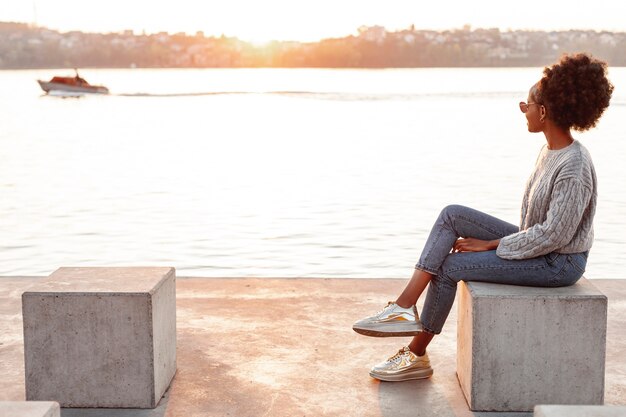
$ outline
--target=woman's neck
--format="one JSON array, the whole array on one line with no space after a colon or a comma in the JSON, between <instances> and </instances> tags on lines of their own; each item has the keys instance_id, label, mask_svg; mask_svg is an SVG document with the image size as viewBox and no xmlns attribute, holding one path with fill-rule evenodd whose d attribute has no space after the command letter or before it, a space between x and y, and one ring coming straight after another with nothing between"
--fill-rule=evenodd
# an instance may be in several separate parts
<instances>
[{"instance_id":1,"label":"woman's neck","mask_svg":"<svg viewBox=\"0 0 626 417\"><path fill-rule=\"evenodd\" d=\"M548 149L553 150L558 150L566 147L570 145L574 140L569 129L564 129L548 121L547 122L543 132L545 136L548 145Z\"/></svg>"}]
</instances>

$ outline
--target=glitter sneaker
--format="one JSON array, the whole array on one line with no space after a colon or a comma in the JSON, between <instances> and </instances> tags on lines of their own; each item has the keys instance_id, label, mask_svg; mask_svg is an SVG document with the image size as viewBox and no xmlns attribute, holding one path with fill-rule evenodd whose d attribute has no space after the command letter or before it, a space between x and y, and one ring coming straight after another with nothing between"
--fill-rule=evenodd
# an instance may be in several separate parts
<instances>
[{"instance_id":1,"label":"glitter sneaker","mask_svg":"<svg viewBox=\"0 0 626 417\"><path fill-rule=\"evenodd\" d=\"M431 368L429 359L426 353L422 356L418 356L411 352L408 347L404 347L387 360L376 365L370 370L370 376L379 380L395 382L408 380L429 378L433 373L433 369Z\"/></svg>"},{"instance_id":2,"label":"glitter sneaker","mask_svg":"<svg viewBox=\"0 0 626 417\"><path fill-rule=\"evenodd\" d=\"M423 328L418 315L416 307L402 308L393 302L389 302L386 307L374 315L358 321L353 325L353 330L358 333L368 336L379 337L413 336L421 332Z\"/></svg>"}]
</instances>

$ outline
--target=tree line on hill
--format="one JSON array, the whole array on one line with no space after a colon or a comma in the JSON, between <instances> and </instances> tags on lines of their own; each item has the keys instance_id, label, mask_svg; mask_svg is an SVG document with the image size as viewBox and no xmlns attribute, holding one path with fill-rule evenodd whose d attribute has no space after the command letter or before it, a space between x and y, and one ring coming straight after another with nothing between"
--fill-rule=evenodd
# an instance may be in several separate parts
<instances>
[{"instance_id":1,"label":"tree line on hill","mask_svg":"<svg viewBox=\"0 0 626 417\"><path fill-rule=\"evenodd\" d=\"M61 32L20 23L0 23L0 69L86 67L124 68L187 67L209 68L214 67L314 67L346 68L540 66L553 62L563 53L586 51L614 66L626 66L626 33L619 33L575 30L554 32L534 31L501 31L497 29L473 29L469 26L459 29L443 31L420 30L413 27L391 33L381 26L361 27L356 35L304 43L298 42L276 41L263 45L257 45L231 37L207 37L201 32L191 35L180 33L135 34L131 31L108 33Z\"/></svg>"}]
</instances>

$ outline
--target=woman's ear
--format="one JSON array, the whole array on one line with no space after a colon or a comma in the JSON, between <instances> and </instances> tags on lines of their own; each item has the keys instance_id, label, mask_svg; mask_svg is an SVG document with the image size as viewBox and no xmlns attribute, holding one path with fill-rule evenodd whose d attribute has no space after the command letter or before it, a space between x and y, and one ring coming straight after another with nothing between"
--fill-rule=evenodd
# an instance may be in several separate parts
<instances>
[{"instance_id":1,"label":"woman's ear","mask_svg":"<svg viewBox=\"0 0 626 417\"><path fill-rule=\"evenodd\" d=\"M543 122L545 121L546 113L546 109L544 105L541 105L539 111L540 109L540 121Z\"/></svg>"}]
</instances>

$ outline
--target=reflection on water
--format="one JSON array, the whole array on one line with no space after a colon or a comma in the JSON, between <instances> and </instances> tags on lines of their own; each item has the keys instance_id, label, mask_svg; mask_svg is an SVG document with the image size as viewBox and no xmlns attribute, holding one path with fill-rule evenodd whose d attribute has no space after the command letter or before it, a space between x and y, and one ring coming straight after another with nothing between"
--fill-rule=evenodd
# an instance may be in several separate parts
<instances>
[{"instance_id":1,"label":"reflection on water","mask_svg":"<svg viewBox=\"0 0 626 417\"><path fill-rule=\"evenodd\" d=\"M517 224L523 188L544 139L529 134L516 104L525 98L527 88L542 74L538 69L301 70L93 70L84 74L92 82L109 86L112 95L66 99L42 97L34 79L49 76L56 71L8 71L0 73L0 230L0 275L44 275L63 265L172 265L181 276L265 276L408 277L440 208L451 203L466 204ZM588 266L588 278L621 278L625 263L623 254L626 205L622 165L626 155L625 106L612 106L597 130L579 136L594 156L600 187L595 243ZM612 72L618 104L626 101L621 89L626 72L615 68Z\"/></svg>"}]
</instances>

